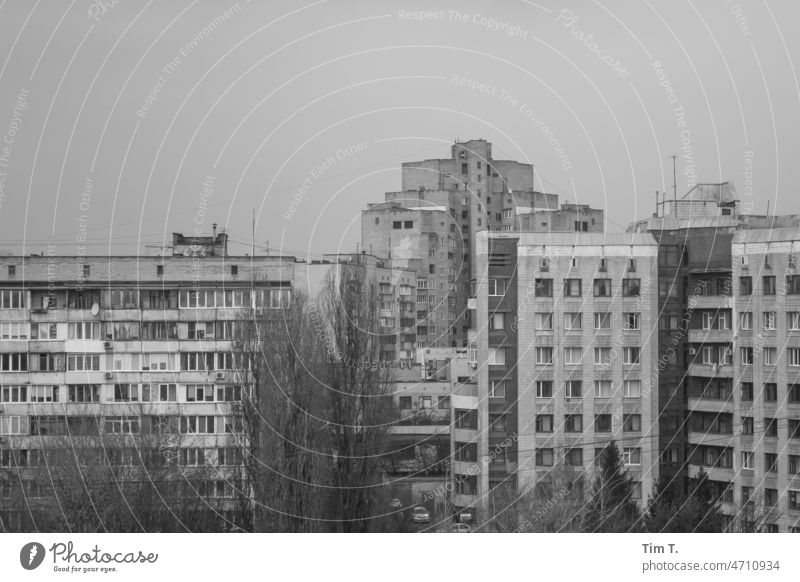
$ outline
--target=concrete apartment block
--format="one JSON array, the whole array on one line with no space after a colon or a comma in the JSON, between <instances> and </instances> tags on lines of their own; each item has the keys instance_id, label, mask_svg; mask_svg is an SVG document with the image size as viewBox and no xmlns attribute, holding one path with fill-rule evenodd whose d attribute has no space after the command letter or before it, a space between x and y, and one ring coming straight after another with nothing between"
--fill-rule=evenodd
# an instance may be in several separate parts
<instances>
[{"instance_id":1,"label":"concrete apartment block","mask_svg":"<svg viewBox=\"0 0 800 582\"><path fill-rule=\"evenodd\" d=\"M653 283L658 249L653 236L637 234L613 235L592 234L482 233L478 234L480 276L476 282L475 346L477 353L477 374L479 451L493 451L497 442L507 442L505 472L482 474L476 496L485 506L491 504L491 486L512 481L520 491L547 483L556 467L572 472L577 481L591 479L596 451L613 438L617 442L641 500L646 499L658 474L657 390L656 357L657 286ZM500 386L504 397L496 409L497 398L492 398Z\"/></svg>"}]
</instances>

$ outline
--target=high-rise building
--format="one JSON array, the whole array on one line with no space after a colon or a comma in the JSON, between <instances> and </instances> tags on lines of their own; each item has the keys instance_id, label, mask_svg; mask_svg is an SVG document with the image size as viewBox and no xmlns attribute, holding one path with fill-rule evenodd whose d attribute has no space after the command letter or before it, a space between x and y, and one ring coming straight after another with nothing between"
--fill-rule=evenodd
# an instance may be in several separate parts
<instances>
[{"instance_id":1,"label":"high-rise building","mask_svg":"<svg viewBox=\"0 0 800 582\"><path fill-rule=\"evenodd\" d=\"M657 393L654 387L657 343L652 335L657 317L657 291L651 280L657 261L657 245L650 234L530 233L478 233L478 276L475 284L473 358L477 381L476 397L457 399L458 386L453 393L455 451L466 442L477 442L478 459L488 459L467 474L452 473L457 493L461 483L461 493L454 502L490 511L494 492L546 486L554 470L571 472L577 487L591 475L597 451L612 439L617 442L639 499L646 499L657 475Z\"/></svg>"},{"instance_id":2,"label":"high-rise building","mask_svg":"<svg viewBox=\"0 0 800 582\"><path fill-rule=\"evenodd\" d=\"M407 260L410 267L416 269L420 287L417 310L419 347L467 347L471 324L467 302L476 266L475 246L476 234L482 231L603 232L603 212L584 205L564 204L558 208L558 195L534 191L532 164L492 158L492 143L480 139L455 143L451 148L451 158L402 163L402 191L385 193L385 202L370 205L362 214L362 247L371 254L396 260Z\"/></svg>"},{"instance_id":3,"label":"high-rise building","mask_svg":"<svg viewBox=\"0 0 800 582\"><path fill-rule=\"evenodd\" d=\"M664 201L655 216L632 224L628 231L651 233L659 243L658 287L659 315L658 337L659 443L661 471L680 479L706 473L734 530L788 531L798 527L798 512L791 507L793 443L789 426L797 415L788 400L794 380L789 360L794 339L789 329L792 306L792 247L799 244L800 217L744 214L732 184L698 184L681 199Z\"/></svg>"}]
</instances>

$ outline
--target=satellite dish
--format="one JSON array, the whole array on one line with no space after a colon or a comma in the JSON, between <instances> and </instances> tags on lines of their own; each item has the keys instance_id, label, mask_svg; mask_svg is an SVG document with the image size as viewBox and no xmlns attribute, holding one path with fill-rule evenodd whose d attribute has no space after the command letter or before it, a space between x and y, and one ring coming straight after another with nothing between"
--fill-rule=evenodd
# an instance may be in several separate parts
<instances>
[{"instance_id":1,"label":"satellite dish","mask_svg":"<svg viewBox=\"0 0 800 582\"><path fill-rule=\"evenodd\" d=\"M91 313L93 316L97 316L99 312L99 306L96 302L92 304L91 309Z\"/></svg>"}]
</instances>

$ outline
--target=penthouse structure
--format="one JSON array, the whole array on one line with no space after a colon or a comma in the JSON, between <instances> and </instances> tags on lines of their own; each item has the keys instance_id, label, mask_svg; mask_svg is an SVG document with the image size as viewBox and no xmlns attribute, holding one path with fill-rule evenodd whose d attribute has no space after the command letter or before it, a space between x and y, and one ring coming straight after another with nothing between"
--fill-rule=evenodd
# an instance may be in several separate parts
<instances>
[{"instance_id":1,"label":"penthouse structure","mask_svg":"<svg viewBox=\"0 0 800 582\"><path fill-rule=\"evenodd\" d=\"M402 191L386 193L384 203L370 204L362 214L362 244L364 249L377 256L409 261L408 265L417 271L419 288L417 307L418 347L467 347L471 323L467 303L477 266L475 251L476 234L482 231L517 231L530 230L548 232L575 231L601 232L603 228L603 213L581 205L564 204L558 209L558 196L534 191L532 164L492 158L492 143L481 139L455 143L451 148L451 158L402 163Z\"/></svg>"}]
</instances>

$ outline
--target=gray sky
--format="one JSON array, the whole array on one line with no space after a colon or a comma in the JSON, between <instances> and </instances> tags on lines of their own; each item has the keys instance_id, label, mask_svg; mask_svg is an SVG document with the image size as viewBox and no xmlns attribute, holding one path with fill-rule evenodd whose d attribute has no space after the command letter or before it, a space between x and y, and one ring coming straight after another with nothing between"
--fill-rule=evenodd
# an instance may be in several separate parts
<instances>
[{"instance_id":1,"label":"gray sky","mask_svg":"<svg viewBox=\"0 0 800 582\"><path fill-rule=\"evenodd\" d=\"M256 212L256 244L300 255L352 250L359 239L359 210L400 187L400 162L448 156L453 139L485 138L494 144L494 157L533 162L539 189L606 209L611 233L653 212L656 190L672 189L672 154L678 155L678 194L693 182L733 180L741 198L763 214L768 203L780 213L800 213L798 147L800 40L792 31L800 16L798 3L702 1L563 2L410 2L323 0L317 2L137 1L60 3L7 0L0 5L0 249L37 253L54 241L58 253L129 254L174 232L210 231L212 221L228 227L235 253L249 252L252 210ZM745 170L751 167L753 184L745 184ZM435 11L416 21L414 11Z\"/></svg>"}]
</instances>

